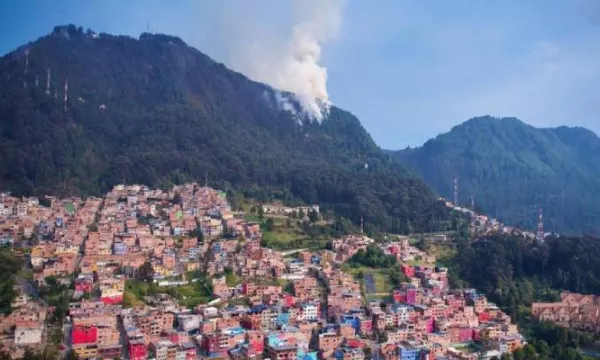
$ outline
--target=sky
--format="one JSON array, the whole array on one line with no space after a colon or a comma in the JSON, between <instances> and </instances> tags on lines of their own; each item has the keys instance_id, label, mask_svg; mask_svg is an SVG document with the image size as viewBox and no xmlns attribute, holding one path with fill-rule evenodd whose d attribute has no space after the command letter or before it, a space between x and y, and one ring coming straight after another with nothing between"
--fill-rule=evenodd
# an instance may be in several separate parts
<instances>
[{"instance_id":1,"label":"sky","mask_svg":"<svg viewBox=\"0 0 600 360\"><path fill-rule=\"evenodd\" d=\"M327 70L326 91L332 104L354 113L380 146L389 149L417 146L470 118L487 114L500 117L513 116L535 126L584 126L600 134L600 0L455 0L451 1L439 0L332 0L339 6L332 15L315 0L183 0L175 1L143 0L99 0L94 2L71 0L23 0L2 2L0 8L0 54L4 54L51 31L54 25L71 23L100 32L136 36L147 30L175 35L217 60L252 77L262 76L246 71L246 57L240 57L240 49L249 44L276 44L288 38L307 2L312 2L311 14L301 16L339 17L334 29L320 43L319 66Z\"/></svg>"}]
</instances>

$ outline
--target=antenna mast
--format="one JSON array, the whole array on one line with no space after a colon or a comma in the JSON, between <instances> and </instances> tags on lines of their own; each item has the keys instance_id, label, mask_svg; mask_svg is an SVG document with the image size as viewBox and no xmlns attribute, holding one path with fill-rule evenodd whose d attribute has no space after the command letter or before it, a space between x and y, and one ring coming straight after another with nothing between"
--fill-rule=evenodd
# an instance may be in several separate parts
<instances>
[{"instance_id":1,"label":"antenna mast","mask_svg":"<svg viewBox=\"0 0 600 360\"><path fill-rule=\"evenodd\" d=\"M64 112L68 111L67 110L68 92L68 79L65 78L64 93Z\"/></svg>"},{"instance_id":2,"label":"antenna mast","mask_svg":"<svg viewBox=\"0 0 600 360\"><path fill-rule=\"evenodd\" d=\"M458 190L459 190L458 183L458 177L459 176L455 175L454 180L453 194L453 198L454 206L458 206L459 199L459 195Z\"/></svg>"},{"instance_id":3,"label":"antenna mast","mask_svg":"<svg viewBox=\"0 0 600 360\"><path fill-rule=\"evenodd\" d=\"M26 75L28 74L29 60L29 49L26 49L25 54L26 55L25 64L24 75Z\"/></svg>"},{"instance_id":4,"label":"antenna mast","mask_svg":"<svg viewBox=\"0 0 600 360\"><path fill-rule=\"evenodd\" d=\"M51 76L51 72L50 68L47 68L46 88L46 94L49 95L50 95L50 86Z\"/></svg>"},{"instance_id":5,"label":"antenna mast","mask_svg":"<svg viewBox=\"0 0 600 360\"><path fill-rule=\"evenodd\" d=\"M361 234L364 234L364 220L362 215L361 217L361 221L360 228Z\"/></svg>"},{"instance_id":6,"label":"antenna mast","mask_svg":"<svg viewBox=\"0 0 600 360\"><path fill-rule=\"evenodd\" d=\"M26 49L25 52L25 62L24 75L23 86L26 90L27 86L27 81L26 77L28 73L29 61L29 49Z\"/></svg>"},{"instance_id":7,"label":"antenna mast","mask_svg":"<svg viewBox=\"0 0 600 360\"><path fill-rule=\"evenodd\" d=\"M538 227L536 236L539 241L544 241L545 236L543 220L543 211L541 207L539 208L538 223Z\"/></svg>"}]
</instances>

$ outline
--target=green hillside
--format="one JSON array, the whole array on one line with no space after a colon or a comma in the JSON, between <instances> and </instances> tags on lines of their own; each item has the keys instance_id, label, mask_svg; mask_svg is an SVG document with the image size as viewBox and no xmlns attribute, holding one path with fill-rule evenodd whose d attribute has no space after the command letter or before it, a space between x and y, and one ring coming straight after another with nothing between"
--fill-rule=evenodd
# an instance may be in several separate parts
<instances>
[{"instance_id":1,"label":"green hillside","mask_svg":"<svg viewBox=\"0 0 600 360\"><path fill-rule=\"evenodd\" d=\"M390 227L420 231L438 229L447 213L423 181L413 177L379 149L354 115L333 106L321 124L302 115L294 98L228 69L175 37L155 34L142 34L139 39L91 32L71 25L56 27L53 32L0 58L0 188L20 194L99 194L117 183L141 183L158 186L208 178L210 185L243 191L249 196L266 201L273 198L296 202L317 203L357 222L363 215L367 227ZM284 97L298 110L295 114L282 109L277 100ZM68 101L64 104L65 84L68 79Z\"/></svg>"},{"instance_id":2,"label":"green hillside","mask_svg":"<svg viewBox=\"0 0 600 360\"><path fill-rule=\"evenodd\" d=\"M422 147L398 151L393 153L399 162L418 173L443 196L452 199L454 175L458 175L460 204L469 206L470 196L474 196L477 207L509 224L535 228L539 206L543 208L546 230L573 233L597 233L600 226L600 139L588 129L563 127L543 129L532 127L514 118L502 118L483 117L472 119L454 128L450 131L426 142Z\"/></svg>"}]
</instances>

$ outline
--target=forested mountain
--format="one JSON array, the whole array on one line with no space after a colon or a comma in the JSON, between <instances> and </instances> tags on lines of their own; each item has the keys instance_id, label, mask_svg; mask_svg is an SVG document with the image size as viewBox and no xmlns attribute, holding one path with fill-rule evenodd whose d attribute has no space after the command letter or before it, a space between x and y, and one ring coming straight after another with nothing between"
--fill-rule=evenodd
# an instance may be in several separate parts
<instances>
[{"instance_id":1,"label":"forested mountain","mask_svg":"<svg viewBox=\"0 0 600 360\"><path fill-rule=\"evenodd\" d=\"M460 205L470 206L470 198L472 194L477 207L492 216L496 216L507 223L535 229L539 207L543 208L546 231L574 233L597 233L600 228L600 147L600 139L592 132L583 128L534 128L514 118L494 118L489 116L472 119L455 127L450 131L426 142L422 147L402 150L393 153L397 160L419 174L443 196L452 199L454 175L458 176Z\"/></svg>"},{"instance_id":2,"label":"forested mountain","mask_svg":"<svg viewBox=\"0 0 600 360\"><path fill-rule=\"evenodd\" d=\"M423 181L412 176L379 149L357 119L346 111L333 107L322 123L310 121L304 116L283 110L282 98L287 99L284 107L297 106L290 94L281 93L230 70L175 37L143 33L139 39L95 33L70 25L56 27L52 33L22 47L0 59L0 187L13 193L34 194L98 194L118 183L141 183L158 186L191 180L203 182L206 177L211 185L243 191L254 197L266 200L274 196L285 200L319 204L355 221L364 216L366 227L376 225L406 231L432 230L445 226L446 211ZM66 106L64 92L68 83Z\"/></svg>"}]
</instances>

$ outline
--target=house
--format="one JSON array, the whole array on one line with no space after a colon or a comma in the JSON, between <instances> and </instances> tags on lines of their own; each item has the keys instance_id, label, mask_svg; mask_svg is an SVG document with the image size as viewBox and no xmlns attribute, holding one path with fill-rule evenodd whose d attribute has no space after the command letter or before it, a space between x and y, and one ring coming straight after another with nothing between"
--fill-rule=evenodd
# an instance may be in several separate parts
<instances>
[{"instance_id":1,"label":"house","mask_svg":"<svg viewBox=\"0 0 600 360\"><path fill-rule=\"evenodd\" d=\"M20 322L16 324L15 333L15 345L36 345L41 344L43 331L43 325L38 322Z\"/></svg>"}]
</instances>

